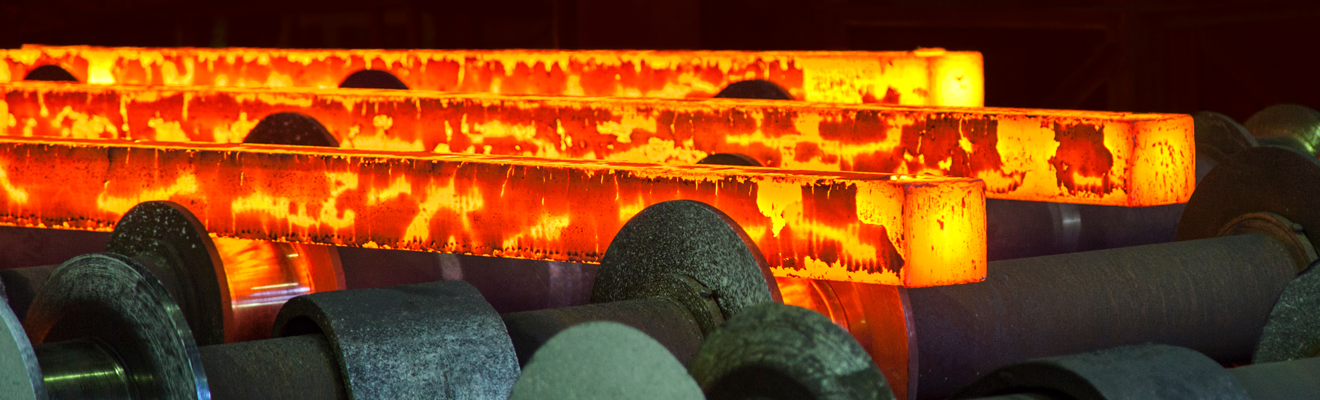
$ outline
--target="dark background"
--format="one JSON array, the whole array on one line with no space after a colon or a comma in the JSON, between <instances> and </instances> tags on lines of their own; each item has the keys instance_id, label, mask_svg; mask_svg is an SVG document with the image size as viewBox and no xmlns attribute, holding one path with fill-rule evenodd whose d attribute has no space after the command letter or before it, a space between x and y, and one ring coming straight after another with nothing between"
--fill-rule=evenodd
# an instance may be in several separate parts
<instances>
[{"instance_id":1,"label":"dark background","mask_svg":"<svg viewBox=\"0 0 1320 400\"><path fill-rule=\"evenodd\" d=\"M987 106L1089 109L1164 112L1220 111L1241 121L1270 103L1293 102L1320 109L1320 1L1222 0L994 0L508 0L444 1L242 0L220 1L141 0L5 0L0 7L0 47L16 47L26 42L63 45L336 48L551 48L574 49L909 50L919 46L978 51L984 53Z\"/></svg>"}]
</instances>

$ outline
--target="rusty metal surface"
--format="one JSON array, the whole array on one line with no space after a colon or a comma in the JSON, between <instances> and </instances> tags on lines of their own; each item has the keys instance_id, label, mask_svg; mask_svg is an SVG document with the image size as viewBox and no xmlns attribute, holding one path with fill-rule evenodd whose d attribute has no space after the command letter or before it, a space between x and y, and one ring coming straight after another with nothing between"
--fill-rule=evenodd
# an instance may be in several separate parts
<instances>
[{"instance_id":1,"label":"rusty metal surface","mask_svg":"<svg viewBox=\"0 0 1320 400\"><path fill-rule=\"evenodd\" d=\"M1154 342L1193 348L1221 362L1248 362L1276 301L1296 272L1295 266L1285 247L1264 235L1254 234L1201 240L993 262L986 281L972 284L907 290L917 337L919 398L940 398L994 369L1024 359L1071 354L1125 345Z\"/></svg>"}]
</instances>

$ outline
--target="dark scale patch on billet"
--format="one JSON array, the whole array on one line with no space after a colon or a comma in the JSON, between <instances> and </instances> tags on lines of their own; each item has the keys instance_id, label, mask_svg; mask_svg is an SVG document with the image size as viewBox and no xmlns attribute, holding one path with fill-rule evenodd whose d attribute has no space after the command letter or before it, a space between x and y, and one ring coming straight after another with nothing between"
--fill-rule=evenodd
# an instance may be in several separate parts
<instances>
[{"instance_id":1,"label":"dark scale patch on billet","mask_svg":"<svg viewBox=\"0 0 1320 400\"><path fill-rule=\"evenodd\" d=\"M1112 192L1116 186L1110 181L1108 173L1113 168L1113 155L1104 144L1103 126L1088 124L1075 124L1065 125L1054 123L1055 140L1060 144L1055 155L1048 161L1054 166L1058 183L1072 192L1086 191L1104 194ZM1086 177L1101 179L1100 187L1084 187L1073 179L1073 173Z\"/></svg>"}]
</instances>

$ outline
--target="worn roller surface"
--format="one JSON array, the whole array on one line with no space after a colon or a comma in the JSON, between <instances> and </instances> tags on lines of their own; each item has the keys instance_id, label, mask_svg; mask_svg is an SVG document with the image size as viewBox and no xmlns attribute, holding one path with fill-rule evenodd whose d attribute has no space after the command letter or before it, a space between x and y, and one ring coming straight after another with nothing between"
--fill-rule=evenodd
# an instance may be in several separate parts
<instances>
[{"instance_id":1,"label":"worn roller surface","mask_svg":"<svg viewBox=\"0 0 1320 400\"><path fill-rule=\"evenodd\" d=\"M644 292L647 285L665 275L687 276L709 289L724 318L729 318L745 308L761 303L781 301L777 286L759 251L740 226L718 209L696 201L679 200L664 202L648 207L628 221L615 237L602 259L593 289L591 301L597 303L651 297L655 294ZM685 304L697 319L706 314L701 304Z\"/></svg>"},{"instance_id":2,"label":"worn roller surface","mask_svg":"<svg viewBox=\"0 0 1320 400\"><path fill-rule=\"evenodd\" d=\"M992 395L1018 393L1044 395L1048 398L1085 400L1253 400L1232 375L1213 360L1190 349L1166 345L1144 344L1081 354L1032 360L1011 365L992 372L960 392L955 398L966 399Z\"/></svg>"},{"instance_id":3,"label":"worn roller surface","mask_svg":"<svg viewBox=\"0 0 1320 400\"><path fill-rule=\"evenodd\" d=\"M1188 202L1176 234L1178 241L1216 236L1223 227L1239 216L1250 213L1269 212L1279 215L1312 231L1320 230L1320 184L1320 159L1286 149L1274 147L1259 147L1238 152L1214 168L1200 183ZM1320 233L1307 235L1314 248L1320 248Z\"/></svg>"},{"instance_id":4,"label":"worn roller surface","mask_svg":"<svg viewBox=\"0 0 1320 400\"><path fill-rule=\"evenodd\" d=\"M701 391L680 363L661 345L647 335L628 326L612 322L591 322L572 327L556 335L537 351L525 368L513 388L510 400L572 399L583 400L607 400L631 398L665 400L703 400Z\"/></svg>"},{"instance_id":5,"label":"worn roller surface","mask_svg":"<svg viewBox=\"0 0 1320 400\"><path fill-rule=\"evenodd\" d=\"M1320 268L1315 267L1315 262L1286 286L1274 307L1263 330L1261 339L1255 350L1252 362L1257 363L1279 362L1320 356Z\"/></svg>"},{"instance_id":6,"label":"worn roller surface","mask_svg":"<svg viewBox=\"0 0 1320 400\"><path fill-rule=\"evenodd\" d=\"M153 277L160 280L181 309L199 345L206 345L224 343L227 335L232 335L234 328L232 311L227 306L231 300L223 264L204 225L184 207L176 203L165 201L150 201L136 205L121 217L110 237L106 251L138 259L150 270Z\"/></svg>"},{"instance_id":7,"label":"worn roller surface","mask_svg":"<svg viewBox=\"0 0 1320 400\"><path fill-rule=\"evenodd\" d=\"M48 394L55 399L83 392L105 393L106 384L128 384L140 398L205 399L210 397L200 357L188 325L174 301L150 271L130 258L113 253L80 256L69 261L53 272L43 289L33 302L25 322L27 335L38 348L48 343L91 340L112 350L123 369L132 373L125 375L126 382L106 382L105 377L115 375L114 371L74 372L58 377L46 376ZM59 380L58 385L52 386L51 380Z\"/></svg>"},{"instance_id":8,"label":"worn roller surface","mask_svg":"<svg viewBox=\"0 0 1320 400\"><path fill-rule=\"evenodd\" d=\"M1320 143L1320 112L1305 106L1297 104L1278 104L1267 107L1248 118L1243 125L1262 144L1274 145L1293 148L1314 155Z\"/></svg>"},{"instance_id":9,"label":"worn roller surface","mask_svg":"<svg viewBox=\"0 0 1320 400\"><path fill-rule=\"evenodd\" d=\"M709 399L743 399L747 398L770 399L895 399L884 377L867 354L849 333L818 313L798 307L771 303L752 307L735 316L708 337L688 368Z\"/></svg>"},{"instance_id":10,"label":"worn roller surface","mask_svg":"<svg viewBox=\"0 0 1320 400\"><path fill-rule=\"evenodd\" d=\"M206 372L212 400L344 400L349 399L343 387L339 364L326 339L320 334L303 335L213 346L204 346L199 349Z\"/></svg>"},{"instance_id":11,"label":"worn roller surface","mask_svg":"<svg viewBox=\"0 0 1320 400\"><path fill-rule=\"evenodd\" d=\"M5 302L0 302L0 400L45 400L47 396L42 380L42 375L32 346L18 318Z\"/></svg>"},{"instance_id":12,"label":"worn roller surface","mask_svg":"<svg viewBox=\"0 0 1320 400\"><path fill-rule=\"evenodd\" d=\"M987 281L972 284L908 290L918 349L919 397L926 398L942 397L994 369L1022 359L1063 355L1152 341L1192 348L1222 362L1248 362L1277 299L1296 272L1296 265L1285 246L1261 234L1244 235L1108 250L992 262Z\"/></svg>"},{"instance_id":13,"label":"worn roller surface","mask_svg":"<svg viewBox=\"0 0 1320 400\"><path fill-rule=\"evenodd\" d=\"M343 386L349 397L359 399L425 399L442 398L505 399L518 375L518 360L499 316L472 286L459 280L429 283L383 288L325 292L297 297L289 301L281 310L275 325L276 336L291 336L318 332L324 334L335 354L343 377Z\"/></svg>"}]
</instances>

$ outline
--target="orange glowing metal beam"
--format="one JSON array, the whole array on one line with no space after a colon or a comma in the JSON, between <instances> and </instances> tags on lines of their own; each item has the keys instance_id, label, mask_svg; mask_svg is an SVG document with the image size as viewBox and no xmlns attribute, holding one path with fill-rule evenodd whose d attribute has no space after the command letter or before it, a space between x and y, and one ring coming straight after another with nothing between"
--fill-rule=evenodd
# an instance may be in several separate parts
<instances>
[{"instance_id":1,"label":"orange glowing metal beam","mask_svg":"<svg viewBox=\"0 0 1320 400\"><path fill-rule=\"evenodd\" d=\"M751 79L771 80L786 88L794 98L810 101L912 105L983 106L982 58L979 52L947 52L937 48L901 52L592 51L518 50L473 51L469 50L331 50L65 47L27 46L17 50L0 50L0 82L19 81L31 70L42 65L60 65L84 83L99 84L335 88L351 73L364 69L388 70L412 89L495 94L641 97L660 98L710 98L730 83Z\"/></svg>"},{"instance_id":2,"label":"orange glowing metal beam","mask_svg":"<svg viewBox=\"0 0 1320 400\"><path fill-rule=\"evenodd\" d=\"M147 200L141 193L185 205L217 236L305 243L392 248L566 261L598 262L614 235L630 217L647 205L678 199L698 200L719 208L742 226L764 254L775 274L807 278L846 280L922 287L983 280L986 263L983 183L974 179L706 166L675 166L453 154L425 154L269 146L136 144L84 140L0 138L0 160L13 186L27 193L26 197L0 196L0 224L108 231L125 209L103 198ZM179 182L195 182L178 191Z\"/></svg>"},{"instance_id":3,"label":"orange glowing metal beam","mask_svg":"<svg viewBox=\"0 0 1320 400\"><path fill-rule=\"evenodd\" d=\"M262 117L279 112L298 112L317 118L344 147L371 150L456 152L655 163L691 164L712 153L744 153L771 167L973 177L985 180L989 198L1133 206L1161 205L1188 201L1194 186L1194 158L1192 119L1186 115L1011 109L921 108L763 101L551 98L351 90L174 88L108 87L26 82L0 85L0 133L16 136L210 142L240 142Z\"/></svg>"}]
</instances>

